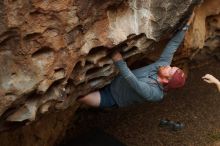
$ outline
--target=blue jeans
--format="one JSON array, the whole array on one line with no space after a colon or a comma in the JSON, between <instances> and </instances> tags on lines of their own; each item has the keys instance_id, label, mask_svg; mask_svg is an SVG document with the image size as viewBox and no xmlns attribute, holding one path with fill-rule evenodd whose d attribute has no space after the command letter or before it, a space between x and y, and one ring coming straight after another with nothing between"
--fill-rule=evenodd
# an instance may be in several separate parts
<instances>
[{"instance_id":1,"label":"blue jeans","mask_svg":"<svg viewBox=\"0 0 220 146\"><path fill-rule=\"evenodd\" d=\"M111 85L108 85L104 87L100 90L101 99L99 108L100 107L101 108L105 108L118 107L111 93L110 86Z\"/></svg>"}]
</instances>

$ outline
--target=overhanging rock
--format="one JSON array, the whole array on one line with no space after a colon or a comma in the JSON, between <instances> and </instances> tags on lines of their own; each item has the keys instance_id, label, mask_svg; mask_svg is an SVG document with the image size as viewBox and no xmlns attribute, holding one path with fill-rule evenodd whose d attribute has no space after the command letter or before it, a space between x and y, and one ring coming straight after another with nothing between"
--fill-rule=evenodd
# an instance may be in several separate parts
<instances>
[{"instance_id":1,"label":"overhanging rock","mask_svg":"<svg viewBox=\"0 0 220 146\"><path fill-rule=\"evenodd\" d=\"M109 56L110 49L120 44L123 49L124 58L127 59L140 53L146 54L152 51L151 45L161 37L164 32L171 30L179 23L181 19L187 15L193 4L192 0L181 0L175 1L169 0L165 1L159 0L154 1L146 0L139 1L135 0L123 1L85 1L87 0L73 1L69 0L63 1L25 1L13 1L1 2L0 42L1 42L0 63L2 67L0 71L0 94L1 98L0 103L0 115L8 115L7 121L32 121L36 119L37 112L44 113L51 107L58 109L65 109L74 103L76 97L83 95L95 89L100 88L112 80L116 73L115 68Z\"/></svg>"}]
</instances>

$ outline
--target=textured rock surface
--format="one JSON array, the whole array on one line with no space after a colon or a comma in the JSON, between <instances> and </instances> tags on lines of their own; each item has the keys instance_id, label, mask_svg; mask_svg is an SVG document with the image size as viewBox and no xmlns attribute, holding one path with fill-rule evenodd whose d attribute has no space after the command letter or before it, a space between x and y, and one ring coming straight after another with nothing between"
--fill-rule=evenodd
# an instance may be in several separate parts
<instances>
[{"instance_id":1,"label":"textured rock surface","mask_svg":"<svg viewBox=\"0 0 220 146\"><path fill-rule=\"evenodd\" d=\"M126 1L120 0L102 1L90 0L80 0L76 1L70 0L49 0L45 1L33 0L24 0L22 1L0 1L0 62L1 66L0 71L0 101L1 129L9 128L17 122L24 124L37 120L32 124L28 125L23 129L31 129L22 131L18 130L16 134L23 132L27 134L34 131L32 128L38 124L42 125L42 131L44 131L43 123L48 119L54 127L59 126L55 124L58 116L64 118L64 125L68 124L68 119L73 114L67 114L65 118L61 113L56 115L54 111L59 110L64 110L72 105L74 106L62 114L74 112L76 107L75 102L76 97L86 94L91 91L102 87L110 82L117 72L109 56L112 48L118 48L122 49L123 57L131 64L144 58L151 60L155 60L161 50L163 45L157 45L162 36L176 29L178 24L189 14L193 6L192 0L143 0L139 1L135 0L130 0ZM174 63L179 64L195 60L201 60L198 56L206 56L211 53L219 50L219 10L219 0L206 0L196 11L196 19L190 31L187 35L184 45L175 58ZM41 142L45 145L51 145L56 140L58 135L51 138L52 132L46 134L35 141L37 146ZM65 131L65 126L56 130L59 133ZM9 134L5 131L0 138ZM30 143L24 141L25 145L30 145ZM51 139L48 141L42 141L42 139ZM55 116L45 116L45 112L49 115Z\"/></svg>"},{"instance_id":2,"label":"textured rock surface","mask_svg":"<svg viewBox=\"0 0 220 146\"><path fill-rule=\"evenodd\" d=\"M190 60L194 60L195 64L199 65L201 61L207 60L212 56L217 57L219 60L220 56L219 54L220 48L220 37L219 39L220 33L220 9L219 4L220 6L220 1L218 0L212 0L210 1L204 1L204 2L199 8L195 10L196 14L195 20L192 26L192 28L186 36L185 43L185 48L188 48L188 54L190 54Z\"/></svg>"},{"instance_id":3,"label":"textured rock surface","mask_svg":"<svg viewBox=\"0 0 220 146\"><path fill-rule=\"evenodd\" d=\"M1 42L0 63L3 66L0 71L0 93L1 97L0 104L0 115L10 113L7 121L23 121L27 120L32 121L36 119L37 112L44 113L51 107L58 109L64 109L73 103L75 98L97 88L101 87L108 83L116 73L116 71L109 56L110 49L120 44L125 59L130 58L135 55L142 53L146 54L152 51L151 44L162 36L162 33L174 27L187 12L192 4L191 0L185 1L171 1L173 0L163 1L159 0L155 1L135 1L137 0L123 1L72 1L68 0L62 1L41 1L35 0L31 1L26 0L22 1L7 1L1 2L1 34L0 38ZM71 98L67 98L65 94L71 94ZM171 16L175 13L175 17Z\"/></svg>"}]
</instances>

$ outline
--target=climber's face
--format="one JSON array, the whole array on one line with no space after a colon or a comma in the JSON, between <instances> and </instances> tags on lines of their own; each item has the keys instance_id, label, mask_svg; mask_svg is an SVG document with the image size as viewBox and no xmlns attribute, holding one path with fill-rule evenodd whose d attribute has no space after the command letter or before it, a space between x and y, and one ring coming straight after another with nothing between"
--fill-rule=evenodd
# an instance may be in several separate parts
<instances>
[{"instance_id":1,"label":"climber's face","mask_svg":"<svg viewBox=\"0 0 220 146\"><path fill-rule=\"evenodd\" d=\"M174 74L179 68L177 67L166 66L162 66L160 67L159 67L158 71L158 75L162 78L167 80L168 81L164 81L167 82L171 79Z\"/></svg>"}]
</instances>

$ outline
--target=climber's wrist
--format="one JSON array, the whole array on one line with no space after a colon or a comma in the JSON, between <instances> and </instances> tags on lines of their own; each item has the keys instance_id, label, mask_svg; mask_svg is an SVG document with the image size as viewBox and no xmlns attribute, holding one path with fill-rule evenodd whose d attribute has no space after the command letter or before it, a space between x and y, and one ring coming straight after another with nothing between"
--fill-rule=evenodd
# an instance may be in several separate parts
<instances>
[{"instance_id":1,"label":"climber's wrist","mask_svg":"<svg viewBox=\"0 0 220 146\"><path fill-rule=\"evenodd\" d=\"M182 30L187 31L189 29L190 25L186 24L182 29Z\"/></svg>"}]
</instances>

